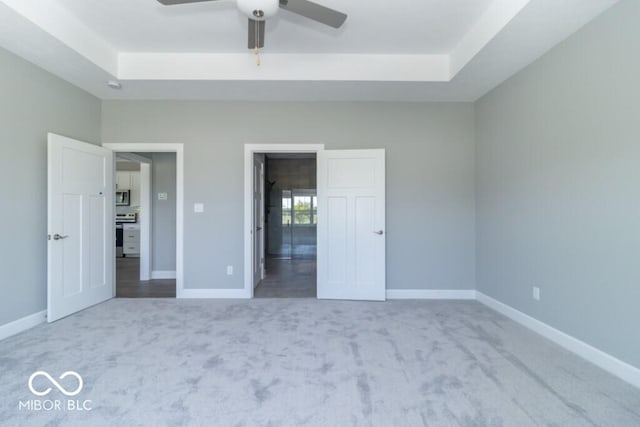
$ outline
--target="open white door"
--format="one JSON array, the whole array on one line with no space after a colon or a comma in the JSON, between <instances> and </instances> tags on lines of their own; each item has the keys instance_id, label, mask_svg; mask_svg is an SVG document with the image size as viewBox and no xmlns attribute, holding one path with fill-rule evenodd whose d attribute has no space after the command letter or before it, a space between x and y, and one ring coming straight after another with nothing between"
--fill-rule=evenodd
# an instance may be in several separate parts
<instances>
[{"instance_id":1,"label":"open white door","mask_svg":"<svg viewBox=\"0 0 640 427\"><path fill-rule=\"evenodd\" d=\"M264 154L254 154L253 191L253 207L254 229L254 240L253 245L254 249L253 258L253 285L254 289L264 277L264 185L265 178L264 175Z\"/></svg>"},{"instance_id":2,"label":"open white door","mask_svg":"<svg viewBox=\"0 0 640 427\"><path fill-rule=\"evenodd\" d=\"M317 164L318 168L318 254L317 258L318 272L317 290L319 299L386 300L385 267L385 151L381 149L374 150L328 150L318 152Z\"/></svg>"},{"instance_id":3,"label":"open white door","mask_svg":"<svg viewBox=\"0 0 640 427\"><path fill-rule=\"evenodd\" d=\"M105 148L49 133L48 140L48 321L51 322L113 297L114 293L113 273L115 236L113 215L114 207L113 153Z\"/></svg>"}]
</instances>

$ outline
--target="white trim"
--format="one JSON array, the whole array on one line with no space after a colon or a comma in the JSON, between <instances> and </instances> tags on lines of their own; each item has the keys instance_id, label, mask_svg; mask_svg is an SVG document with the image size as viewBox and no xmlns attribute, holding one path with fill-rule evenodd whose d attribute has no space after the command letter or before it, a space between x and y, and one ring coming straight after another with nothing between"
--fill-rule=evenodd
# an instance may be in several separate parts
<instances>
[{"instance_id":1,"label":"white trim","mask_svg":"<svg viewBox=\"0 0 640 427\"><path fill-rule=\"evenodd\" d=\"M152 213L151 190L152 186L151 177L151 163L140 163L140 215L138 220L140 224L140 269L139 273L141 281L150 280L152 267L151 263L152 247L151 231L152 223Z\"/></svg>"},{"instance_id":2,"label":"white trim","mask_svg":"<svg viewBox=\"0 0 640 427\"><path fill-rule=\"evenodd\" d=\"M0 340L4 339L24 331L46 322L47 310L43 310L0 326Z\"/></svg>"},{"instance_id":3,"label":"white trim","mask_svg":"<svg viewBox=\"0 0 640 427\"><path fill-rule=\"evenodd\" d=\"M244 289L182 289L180 293L177 297L180 298L205 299L245 299L250 298Z\"/></svg>"},{"instance_id":4,"label":"white trim","mask_svg":"<svg viewBox=\"0 0 640 427\"><path fill-rule=\"evenodd\" d=\"M165 271L157 270L151 272L151 279L176 279L176 271Z\"/></svg>"},{"instance_id":5,"label":"white trim","mask_svg":"<svg viewBox=\"0 0 640 427\"><path fill-rule=\"evenodd\" d=\"M253 228L253 155L256 153L317 153L324 150L324 144L245 144L244 149L244 257L244 286L242 298L253 298L253 240L252 236Z\"/></svg>"},{"instance_id":6,"label":"white trim","mask_svg":"<svg viewBox=\"0 0 640 427\"><path fill-rule=\"evenodd\" d=\"M180 143L103 143L102 146L117 152L176 152L176 293L177 299L181 297L184 284L184 183L184 146ZM114 293L115 291L115 280L114 282Z\"/></svg>"},{"instance_id":7,"label":"white trim","mask_svg":"<svg viewBox=\"0 0 640 427\"><path fill-rule=\"evenodd\" d=\"M254 63L246 60L247 55L243 53L215 53L193 52L172 53L162 52L120 52L119 57L119 65L118 78L122 80L173 81L188 81L217 80L234 81L245 80L268 81L374 81L446 82L450 80L450 54L403 54L383 55L379 54L281 53L270 52L268 56L268 66L256 67ZM514 0L501 0L508 2Z\"/></svg>"},{"instance_id":8,"label":"white trim","mask_svg":"<svg viewBox=\"0 0 640 427\"><path fill-rule=\"evenodd\" d=\"M386 298L399 300L404 299L430 299L441 300L445 299L460 300L472 300L476 299L476 291L463 289L461 290L442 290L420 289L386 289Z\"/></svg>"},{"instance_id":9,"label":"white trim","mask_svg":"<svg viewBox=\"0 0 640 427\"><path fill-rule=\"evenodd\" d=\"M481 303L515 321L592 363L608 372L633 385L640 388L640 369L618 359L613 356L598 349L545 323L538 320L516 309L490 297L476 290L477 297L475 298Z\"/></svg>"},{"instance_id":10,"label":"white trim","mask_svg":"<svg viewBox=\"0 0 640 427\"><path fill-rule=\"evenodd\" d=\"M140 164L150 164L152 163L151 159L138 155L134 153L125 152L121 152L115 157L119 159L124 159L129 161L136 162Z\"/></svg>"}]
</instances>

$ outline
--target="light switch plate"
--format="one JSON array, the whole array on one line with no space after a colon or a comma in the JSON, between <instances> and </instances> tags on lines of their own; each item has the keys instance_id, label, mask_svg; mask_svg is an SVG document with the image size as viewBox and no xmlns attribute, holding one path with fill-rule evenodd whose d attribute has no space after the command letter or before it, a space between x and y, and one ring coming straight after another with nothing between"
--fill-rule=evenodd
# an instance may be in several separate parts
<instances>
[{"instance_id":1,"label":"light switch plate","mask_svg":"<svg viewBox=\"0 0 640 427\"><path fill-rule=\"evenodd\" d=\"M168 193L164 192L160 192L162 193L158 193L158 200L168 200Z\"/></svg>"},{"instance_id":2,"label":"light switch plate","mask_svg":"<svg viewBox=\"0 0 640 427\"><path fill-rule=\"evenodd\" d=\"M204 204L202 203L195 203L194 206L194 212L197 213L203 213L204 211Z\"/></svg>"}]
</instances>

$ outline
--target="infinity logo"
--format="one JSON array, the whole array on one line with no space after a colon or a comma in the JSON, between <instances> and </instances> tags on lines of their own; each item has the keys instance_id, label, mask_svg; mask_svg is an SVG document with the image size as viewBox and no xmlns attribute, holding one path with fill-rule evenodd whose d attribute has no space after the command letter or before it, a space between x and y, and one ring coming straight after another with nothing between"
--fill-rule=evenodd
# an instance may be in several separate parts
<instances>
[{"instance_id":1,"label":"infinity logo","mask_svg":"<svg viewBox=\"0 0 640 427\"><path fill-rule=\"evenodd\" d=\"M49 387L43 391L38 391L34 389L33 384L34 379L39 376L43 376L47 378L51 384L52 384L62 393L67 396L74 396L80 393L83 387L83 380L81 376L77 373L73 371L68 371L62 374L59 378L61 380L69 376L75 377L78 381L78 386L76 390L72 391L68 391L64 388L52 377L48 373L44 371L35 371L30 377L28 383L29 388L31 392L35 395L40 396L44 396L48 394L53 390Z\"/></svg>"}]
</instances>

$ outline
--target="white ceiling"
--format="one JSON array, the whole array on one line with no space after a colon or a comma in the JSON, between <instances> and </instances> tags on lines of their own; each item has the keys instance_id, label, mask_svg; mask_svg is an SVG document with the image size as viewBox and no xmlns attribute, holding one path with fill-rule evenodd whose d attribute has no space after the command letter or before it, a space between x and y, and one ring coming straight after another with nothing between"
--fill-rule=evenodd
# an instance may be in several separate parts
<instances>
[{"instance_id":1,"label":"white ceiling","mask_svg":"<svg viewBox=\"0 0 640 427\"><path fill-rule=\"evenodd\" d=\"M267 21L264 53L372 53L443 54L449 53L488 7L493 0L353 0L349 1L331 0L316 0L321 4L347 14L348 18L344 25L338 30L283 10ZM178 52L247 53L247 17L238 11L233 0L222 0L165 7L155 0L58 0L59 4L121 52Z\"/></svg>"},{"instance_id":2,"label":"white ceiling","mask_svg":"<svg viewBox=\"0 0 640 427\"><path fill-rule=\"evenodd\" d=\"M264 48L261 52L261 65L257 66L252 52L247 49L247 18L237 11L234 0L227 0L166 7L153 0L0 0L0 45L103 99L162 99L395 101L473 101L518 71L612 5L616 0L358 0L316 0L322 4L349 14L346 23L337 30L282 10L268 21ZM123 88L117 92L106 87L108 79L121 80Z\"/></svg>"}]
</instances>

